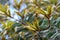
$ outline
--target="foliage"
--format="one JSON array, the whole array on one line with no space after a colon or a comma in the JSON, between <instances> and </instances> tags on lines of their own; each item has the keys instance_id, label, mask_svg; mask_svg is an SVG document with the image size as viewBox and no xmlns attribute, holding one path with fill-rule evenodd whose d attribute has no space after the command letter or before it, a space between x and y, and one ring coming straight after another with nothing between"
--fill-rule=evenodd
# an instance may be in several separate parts
<instances>
[{"instance_id":1,"label":"foliage","mask_svg":"<svg viewBox=\"0 0 60 40\"><path fill-rule=\"evenodd\" d=\"M11 40L58 40L56 39L60 40L59 37L56 36L60 35L59 32L60 34L59 30L60 32L60 4L59 6L60 3L58 3L58 0L20 0L19 2L16 0L14 0L14 4L12 6L15 8L14 13L15 14L19 16L21 18L19 19L14 19L13 15L14 16L13 14L12 16L10 9L10 5L6 4L4 5L0 4L0 13L1 17L2 17L0 21L0 22L2 26L3 31L2 31L1 35L2 33L1 37L2 35L2 40L6 34L7 35L9 36L8 40L10 39ZM26 8L25 8L21 11L20 11L23 4L27 5L26 6ZM9 20L8 18L12 18L13 19L17 21L15 21ZM5 19L2 19L4 18L5 16ZM5 40L7 38L3 39Z\"/></svg>"}]
</instances>

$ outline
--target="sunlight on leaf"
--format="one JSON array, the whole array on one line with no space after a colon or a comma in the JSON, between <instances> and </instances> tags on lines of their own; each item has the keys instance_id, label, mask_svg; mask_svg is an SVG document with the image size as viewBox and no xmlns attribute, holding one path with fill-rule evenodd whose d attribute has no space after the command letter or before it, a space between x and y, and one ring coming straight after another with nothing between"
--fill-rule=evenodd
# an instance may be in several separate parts
<instances>
[{"instance_id":1,"label":"sunlight on leaf","mask_svg":"<svg viewBox=\"0 0 60 40\"><path fill-rule=\"evenodd\" d=\"M52 6L47 6L47 13L48 11L47 15L49 18L52 12Z\"/></svg>"},{"instance_id":2,"label":"sunlight on leaf","mask_svg":"<svg viewBox=\"0 0 60 40\"><path fill-rule=\"evenodd\" d=\"M15 23L14 22L8 21L5 23L6 22L1 22L2 26L3 24L4 29L9 29L11 27L13 27L11 26Z\"/></svg>"},{"instance_id":3,"label":"sunlight on leaf","mask_svg":"<svg viewBox=\"0 0 60 40\"><path fill-rule=\"evenodd\" d=\"M15 11L17 15L21 16L22 18L22 13L18 12Z\"/></svg>"}]
</instances>

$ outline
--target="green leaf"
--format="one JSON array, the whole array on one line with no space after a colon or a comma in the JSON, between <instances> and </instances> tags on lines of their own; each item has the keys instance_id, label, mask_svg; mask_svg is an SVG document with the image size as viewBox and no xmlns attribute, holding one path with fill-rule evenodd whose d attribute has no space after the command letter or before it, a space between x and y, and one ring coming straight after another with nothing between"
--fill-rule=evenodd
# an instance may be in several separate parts
<instances>
[{"instance_id":1,"label":"green leaf","mask_svg":"<svg viewBox=\"0 0 60 40\"><path fill-rule=\"evenodd\" d=\"M4 12L5 13L6 13L8 6L6 3L4 6L1 4L0 5L0 11Z\"/></svg>"},{"instance_id":2,"label":"green leaf","mask_svg":"<svg viewBox=\"0 0 60 40\"><path fill-rule=\"evenodd\" d=\"M24 37L28 38L28 37L32 36L32 33L27 33L27 35L26 33Z\"/></svg>"},{"instance_id":3,"label":"green leaf","mask_svg":"<svg viewBox=\"0 0 60 40\"><path fill-rule=\"evenodd\" d=\"M16 14L22 17L22 13L18 12L15 11Z\"/></svg>"},{"instance_id":4,"label":"green leaf","mask_svg":"<svg viewBox=\"0 0 60 40\"><path fill-rule=\"evenodd\" d=\"M46 36L48 39L52 37L50 36L53 36L56 32L52 30L51 32L50 30Z\"/></svg>"},{"instance_id":5,"label":"green leaf","mask_svg":"<svg viewBox=\"0 0 60 40\"><path fill-rule=\"evenodd\" d=\"M28 15L28 20L27 21L31 23L34 19L35 17L34 18L33 13L32 13Z\"/></svg>"},{"instance_id":6,"label":"green leaf","mask_svg":"<svg viewBox=\"0 0 60 40\"><path fill-rule=\"evenodd\" d=\"M59 14L60 12L60 6L58 6L56 10Z\"/></svg>"},{"instance_id":7,"label":"green leaf","mask_svg":"<svg viewBox=\"0 0 60 40\"><path fill-rule=\"evenodd\" d=\"M58 18L57 19L55 25L59 30L60 28L60 17Z\"/></svg>"},{"instance_id":8,"label":"green leaf","mask_svg":"<svg viewBox=\"0 0 60 40\"><path fill-rule=\"evenodd\" d=\"M50 5L51 6L47 6L47 13L48 11L47 15L49 18L52 12L52 6Z\"/></svg>"},{"instance_id":9,"label":"green leaf","mask_svg":"<svg viewBox=\"0 0 60 40\"><path fill-rule=\"evenodd\" d=\"M58 1L59 0L49 0L50 2L51 3L57 5Z\"/></svg>"},{"instance_id":10,"label":"green leaf","mask_svg":"<svg viewBox=\"0 0 60 40\"><path fill-rule=\"evenodd\" d=\"M11 14L9 9L7 8L9 8L8 4L5 4L4 7L1 3L0 6L0 12L1 10L4 14L5 15L9 17L11 17Z\"/></svg>"},{"instance_id":11,"label":"green leaf","mask_svg":"<svg viewBox=\"0 0 60 40\"><path fill-rule=\"evenodd\" d=\"M9 11L8 9L6 14L5 12L6 16L11 17L11 14L10 9Z\"/></svg>"},{"instance_id":12,"label":"green leaf","mask_svg":"<svg viewBox=\"0 0 60 40\"><path fill-rule=\"evenodd\" d=\"M10 29L14 23L15 22L9 21L5 22L7 23L3 22L1 24L3 25L4 29Z\"/></svg>"},{"instance_id":13,"label":"green leaf","mask_svg":"<svg viewBox=\"0 0 60 40\"><path fill-rule=\"evenodd\" d=\"M28 13L28 9L24 8L26 9L22 10L22 13L25 17Z\"/></svg>"},{"instance_id":14,"label":"green leaf","mask_svg":"<svg viewBox=\"0 0 60 40\"><path fill-rule=\"evenodd\" d=\"M14 0L15 6L14 4L14 8L18 9L19 10L23 2L23 0L19 0L21 1L19 2L16 0Z\"/></svg>"},{"instance_id":15,"label":"green leaf","mask_svg":"<svg viewBox=\"0 0 60 40\"><path fill-rule=\"evenodd\" d=\"M22 28L20 28L15 32L17 33L21 32L25 32L29 30L25 28L20 27Z\"/></svg>"}]
</instances>

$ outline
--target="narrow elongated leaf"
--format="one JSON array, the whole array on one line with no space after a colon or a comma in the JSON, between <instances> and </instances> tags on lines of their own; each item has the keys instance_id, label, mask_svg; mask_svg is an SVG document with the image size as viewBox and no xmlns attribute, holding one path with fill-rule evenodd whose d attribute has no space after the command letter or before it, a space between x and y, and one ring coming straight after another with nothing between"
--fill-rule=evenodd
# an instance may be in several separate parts
<instances>
[{"instance_id":1,"label":"narrow elongated leaf","mask_svg":"<svg viewBox=\"0 0 60 40\"><path fill-rule=\"evenodd\" d=\"M49 18L52 12L52 6L48 6L47 9L47 13L48 11L47 15Z\"/></svg>"},{"instance_id":2,"label":"narrow elongated leaf","mask_svg":"<svg viewBox=\"0 0 60 40\"><path fill-rule=\"evenodd\" d=\"M15 4L18 4L17 0L14 0Z\"/></svg>"},{"instance_id":3,"label":"narrow elongated leaf","mask_svg":"<svg viewBox=\"0 0 60 40\"><path fill-rule=\"evenodd\" d=\"M46 13L47 15L46 11L45 11L41 8L37 8L33 6L30 6L29 9L30 12L35 12L39 14L43 14L46 18L47 16Z\"/></svg>"},{"instance_id":4,"label":"narrow elongated leaf","mask_svg":"<svg viewBox=\"0 0 60 40\"><path fill-rule=\"evenodd\" d=\"M14 0L15 4L14 7L19 10L22 4L23 4L23 0L20 0L19 4L17 0Z\"/></svg>"},{"instance_id":5,"label":"narrow elongated leaf","mask_svg":"<svg viewBox=\"0 0 60 40\"><path fill-rule=\"evenodd\" d=\"M14 22L8 21L6 23L4 22L0 23L3 25L4 29L9 29L11 27L13 27L11 26L15 23Z\"/></svg>"},{"instance_id":6,"label":"narrow elongated leaf","mask_svg":"<svg viewBox=\"0 0 60 40\"><path fill-rule=\"evenodd\" d=\"M7 10L3 9L4 8L2 4L0 4L0 11L5 12Z\"/></svg>"},{"instance_id":7,"label":"narrow elongated leaf","mask_svg":"<svg viewBox=\"0 0 60 40\"><path fill-rule=\"evenodd\" d=\"M15 22L7 21L7 25L9 28L12 27L12 26L14 23Z\"/></svg>"},{"instance_id":8,"label":"narrow elongated leaf","mask_svg":"<svg viewBox=\"0 0 60 40\"><path fill-rule=\"evenodd\" d=\"M21 16L22 18L22 13L18 12L15 11L17 15Z\"/></svg>"},{"instance_id":9,"label":"narrow elongated leaf","mask_svg":"<svg viewBox=\"0 0 60 40\"><path fill-rule=\"evenodd\" d=\"M51 3L56 5L58 2L58 0L49 0L50 2Z\"/></svg>"},{"instance_id":10,"label":"narrow elongated leaf","mask_svg":"<svg viewBox=\"0 0 60 40\"><path fill-rule=\"evenodd\" d=\"M4 14L5 15L11 17L10 10L7 9L9 8L8 4L5 4L4 7L1 3L0 6L0 12L1 10Z\"/></svg>"},{"instance_id":11,"label":"narrow elongated leaf","mask_svg":"<svg viewBox=\"0 0 60 40\"><path fill-rule=\"evenodd\" d=\"M9 11L8 9L6 14L5 12L6 16L11 17L12 17L11 14L10 9Z\"/></svg>"},{"instance_id":12,"label":"narrow elongated leaf","mask_svg":"<svg viewBox=\"0 0 60 40\"><path fill-rule=\"evenodd\" d=\"M58 6L56 10L59 14L60 12L60 6Z\"/></svg>"},{"instance_id":13,"label":"narrow elongated leaf","mask_svg":"<svg viewBox=\"0 0 60 40\"><path fill-rule=\"evenodd\" d=\"M44 9L38 8L40 9L36 9L36 12L40 14L42 14L46 17L48 18L46 14L47 14L46 11L42 10Z\"/></svg>"},{"instance_id":14,"label":"narrow elongated leaf","mask_svg":"<svg viewBox=\"0 0 60 40\"><path fill-rule=\"evenodd\" d=\"M2 22L1 23L4 27L5 28L6 27L6 23Z\"/></svg>"},{"instance_id":15,"label":"narrow elongated leaf","mask_svg":"<svg viewBox=\"0 0 60 40\"><path fill-rule=\"evenodd\" d=\"M28 11L28 9L24 8L26 9L22 10L22 13L25 17L27 15Z\"/></svg>"},{"instance_id":16,"label":"narrow elongated leaf","mask_svg":"<svg viewBox=\"0 0 60 40\"><path fill-rule=\"evenodd\" d=\"M27 23L31 28L36 29L34 22L33 24L27 22Z\"/></svg>"},{"instance_id":17,"label":"narrow elongated leaf","mask_svg":"<svg viewBox=\"0 0 60 40\"><path fill-rule=\"evenodd\" d=\"M35 29L30 26L23 26L26 28L30 30L35 31Z\"/></svg>"}]
</instances>

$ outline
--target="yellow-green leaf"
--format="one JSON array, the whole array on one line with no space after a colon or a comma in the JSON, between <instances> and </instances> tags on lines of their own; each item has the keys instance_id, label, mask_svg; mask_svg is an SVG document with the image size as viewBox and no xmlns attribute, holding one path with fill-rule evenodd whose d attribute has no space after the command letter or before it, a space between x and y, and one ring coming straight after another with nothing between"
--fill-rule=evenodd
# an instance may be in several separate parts
<instances>
[{"instance_id":1,"label":"yellow-green leaf","mask_svg":"<svg viewBox=\"0 0 60 40\"><path fill-rule=\"evenodd\" d=\"M37 12L41 14L46 15L46 13L43 9L39 8L41 9L36 9L36 13Z\"/></svg>"},{"instance_id":2,"label":"yellow-green leaf","mask_svg":"<svg viewBox=\"0 0 60 40\"><path fill-rule=\"evenodd\" d=\"M23 4L23 0L19 0L21 1L19 2L16 0L14 0L15 3L14 7L19 10L22 4Z\"/></svg>"},{"instance_id":3,"label":"yellow-green leaf","mask_svg":"<svg viewBox=\"0 0 60 40\"><path fill-rule=\"evenodd\" d=\"M56 5L58 2L58 0L49 0L50 2L51 3Z\"/></svg>"},{"instance_id":4,"label":"yellow-green leaf","mask_svg":"<svg viewBox=\"0 0 60 40\"><path fill-rule=\"evenodd\" d=\"M8 9L6 14L5 12L6 16L12 17L11 16L10 9L9 11Z\"/></svg>"},{"instance_id":5,"label":"yellow-green leaf","mask_svg":"<svg viewBox=\"0 0 60 40\"><path fill-rule=\"evenodd\" d=\"M0 6L0 11L4 12L5 14L8 8L8 4L5 4L4 7L1 3Z\"/></svg>"},{"instance_id":6,"label":"yellow-green leaf","mask_svg":"<svg viewBox=\"0 0 60 40\"><path fill-rule=\"evenodd\" d=\"M22 13L18 12L15 11L17 15L21 16L22 18Z\"/></svg>"},{"instance_id":7,"label":"yellow-green leaf","mask_svg":"<svg viewBox=\"0 0 60 40\"><path fill-rule=\"evenodd\" d=\"M27 24L28 25L32 28L36 30L35 23L34 25L28 22L26 22Z\"/></svg>"},{"instance_id":8,"label":"yellow-green leaf","mask_svg":"<svg viewBox=\"0 0 60 40\"><path fill-rule=\"evenodd\" d=\"M47 13L48 11L47 15L49 18L52 12L52 6L50 5L51 6L47 6Z\"/></svg>"},{"instance_id":9,"label":"yellow-green leaf","mask_svg":"<svg viewBox=\"0 0 60 40\"><path fill-rule=\"evenodd\" d=\"M24 9L22 12L23 15L26 16L28 12L28 9Z\"/></svg>"},{"instance_id":10,"label":"yellow-green leaf","mask_svg":"<svg viewBox=\"0 0 60 40\"><path fill-rule=\"evenodd\" d=\"M9 21L5 22L1 22L2 26L3 24L4 29L8 29L11 28L14 23L15 22Z\"/></svg>"}]
</instances>

